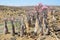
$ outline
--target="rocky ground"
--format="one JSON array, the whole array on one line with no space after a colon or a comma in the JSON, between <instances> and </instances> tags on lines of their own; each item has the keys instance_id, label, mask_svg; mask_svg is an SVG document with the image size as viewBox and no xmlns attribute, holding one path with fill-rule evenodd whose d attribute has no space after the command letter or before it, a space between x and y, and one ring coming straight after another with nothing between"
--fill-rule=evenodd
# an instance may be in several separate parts
<instances>
[{"instance_id":1,"label":"rocky ground","mask_svg":"<svg viewBox=\"0 0 60 40\"><path fill-rule=\"evenodd\" d=\"M25 11L28 12L29 10L33 10L33 7L31 7L29 6L29 7L23 7L21 8L21 7L8 7L8 6L0 6L0 40L60 40L60 31L55 31L56 30L60 29L60 7L58 6L57 8L56 6L52 6L53 8L55 7L56 12L54 14L56 20L55 21L52 21L53 19L52 19L52 15L51 14L49 14L49 17L48 17L48 26L49 26L49 28L52 28L54 31L52 31L50 35L45 35L45 36L37 35L35 38L31 38L30 36L27 37L28 36L20 37L16 35L15 36L13 36L11 34L7 34L5 35L5 34L3 34L3 29L4 29L3 19L6 17L8 18L10 18L11 16L18 17L18 16L20 13L25 13ZM9 31L11 30L10 24L8 23L8 26L9 26ZM30 9L28 10L28 9ZM50 12L49 12L50 13Z\"/></svg>"}]
</instances>

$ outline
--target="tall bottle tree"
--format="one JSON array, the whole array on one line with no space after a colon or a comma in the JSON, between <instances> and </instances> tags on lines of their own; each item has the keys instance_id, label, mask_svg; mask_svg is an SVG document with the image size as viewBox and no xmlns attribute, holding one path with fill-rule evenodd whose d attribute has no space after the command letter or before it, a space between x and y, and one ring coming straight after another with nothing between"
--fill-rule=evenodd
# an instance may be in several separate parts
<instances>
[{"instance_id":1,"label":"tall bottle tree","mask_svg":"<svg viewBox=\"0 0 60 40\"><path fill-rule=\"evenodd\" d=\"M47 30L49 30L45 28L47 28L47 15L48 9L47 11L48 7L44 5L43 5L40 3L39 5L35 7L36 13L37 13L37 17L35 18L38 18L39 21L39 13L40 14L42 14L42 20L43 18L42 22L43 26L42 24L42 32L43 34L47 34ZM41 20L41 19L40 18L40 20ZM40 23L41 22L39 22L39 23Z\"/></svg>"},{"instance_id":2,"label":"tall bottle tree","mask_svg":"<svg viewBox=\"0 0 60 40\"><path fill-rule=\"evenodd\" d=\"M34 30L36 34L38 30L39 29L41 29L42 28L40 20L42 19L38 19L41 17L40 16L42 10L41 9L43 5L40 3L39 5L35 6L35 13L36 11L35 15L36 19L35 28ZM41 28L39 28L39 27L40 27Z\"/></svg>"},{"instance_id":3,"label":"tall bottle tree","mask_svg":"<svg viewBox=\"0 0 60 40\"><path fill-rule=\"evenodd\" d=\"M12 32L11 32L13 36L15 35L15 31L14 22L14 18L12 16L10 20L11 22L12 28Z\"/></svg>"},{"instance_id":4,"label":"tall bottle tree","mask_svg":"<svg viewBox=\"0 0 60 40\"><path fill-rule=\"evenodd\" d=\"M4 33L7 34L8 32L7 21L8 23L7 18L5 18L4 21L5 26L4 27Z\"/></svg>"}]
</instances>

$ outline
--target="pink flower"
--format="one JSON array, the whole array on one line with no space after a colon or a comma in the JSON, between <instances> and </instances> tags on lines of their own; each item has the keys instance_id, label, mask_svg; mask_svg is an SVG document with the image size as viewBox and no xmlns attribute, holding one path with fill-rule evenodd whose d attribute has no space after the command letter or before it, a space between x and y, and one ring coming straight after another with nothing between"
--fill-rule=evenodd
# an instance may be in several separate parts
<instances>
[{"instance_id":1,"label":"pink flower","mask_svg":"<svg viewBox=\"0 0 60 40\"><path fill-rule=\"evenodd\" d=\"M47 6L43 6L42 9L43 10L49 8Z\"/></svg>"},{"instance_id":2,"label":"pink flower","mask_svg":"<svg viewBox=\"0 0 60 40\"><path fill-rule=\"evenodd\" d=\"M41 13L43 10L40 8L38 12Z\"/></svg>"},{"instance_id":3,"label":"pink flower","mask_svg":"<svg viewBox=\"0 0 60 40\"><path fill-rule=\"evenodd\" d=\"M48 9L48 7L47 6L42 6L39 10L40 14L44 9Z\"/></svg>"},{"instance_id":4,"label":"pink flower","mask_svg":"<svg viewBox=\"0 0 60 40\"><path fill-rule=\"evenodd\" d=\"M37 11L41 10L41 9L43 6L42 2L41 4L40 2L39 4L35 6L35 10Z\"/></svg>"},{"instance_id":5,"label":"pink flower","mask_svg":"<svg viewBox=\"0 0 60 40\"><path fill-rule=\"evenodd\" d=\"M7 20L7 18L4 18L4 20Z\"/></svg>"},{"instance_id":6,"label":"pink flower","mask_svg":"<svg viewBox=\"0 0 60 40\"><path fill-rule=\"evenodd\" d=\"M12 21L16 19L13 17L11 17L10 20L12 20Z\"/></svg>"},{"instance_id":7,"label":"pink flower","mask_svg":"<svg viewBox=\"0 0 60 40\"><path fill-rule=\"evenodd\" d=\"M39 10L38 7L39 6L35 6L35 10L38 11Z\"/></svg>"},{"instance_id":8,"label":"pink flower","mask_svg":"<svg viewBox=\"0 0 60 40\"><path fill-rule=\"evenodd\" d=\"M40 8L44 5L42 3L39 3L38 7Z\"/></svg>"},{"instance_id":9,"label":"pink flower","mask_svg":"<svg viewBox=\"0 0 60 40\"><path fill-rule=\"evenodd\" d=\"M44 10L49 8L47 7L49 6L46 6L41 3L39 3L38 6L35 6L35 10L40 13Z\"/></svg>"}]
</instances>

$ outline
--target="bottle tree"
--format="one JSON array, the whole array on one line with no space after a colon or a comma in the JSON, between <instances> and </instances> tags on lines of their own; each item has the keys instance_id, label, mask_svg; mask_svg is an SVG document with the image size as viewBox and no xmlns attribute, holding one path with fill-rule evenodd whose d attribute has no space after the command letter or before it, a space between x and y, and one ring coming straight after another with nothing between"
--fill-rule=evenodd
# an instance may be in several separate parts
<instances>
[{"instance_id":1,"label":"bottle tree","mask_svg":"<svg viewBox=\"0 0 60 40\"><path fill-rule=\"evenodd\" d=\"M12 28L12 32L11 32L13 36L15 35L15 31L14 22L14 18L12 16L10 20L11 22Z\"/></svg>"},{"instance_id":2,"label":"bottle tree","mask_svg":"<svg viewBox=\"0 0 60 40\"><path fill-rule=\"evenodd\" d=\"M40 14L41 14L40 10L43 5L40 3L39 5L35 6L35 13L36 11L35 16L36 19L34 31L35 34L39 32L37 32L40 26L41 29L41 23L39 17L40 19Z\"/></svg>"},{"instance_id":3,"label":"bottle tree","mask_svg":"<svg viewBox=\"0 0 60 40\"><path fill-rule=\"evenodd\" d=\"M20 23L19 21L20 25L20 36L23 37L25 29L24 17L23 16L25 15L21 14L20 17Z\"/></svg>"},{"instance_id":4,"label":"bottle tree","mask_svg":"<svg viewBox=\"0 0 60 40\"><path fill-rule=\"evenodd\" d=\"M4 33L7 34L8 32L7 22L7 18L4 18L4 25L5 23L4 29Z\"/></svg>"},{"instance_id":5,"label":"bottle tree","mask_svg":"<svg viewBox=\"0 0 60 40\"><path fill-rule=\"evenodd\" d=\"M43 6L42 8L43 12L42 10L43 18L43 33L44 35L48 34L48 28L47 23L48 25L47 20L48 8L47 6Z\"/></svg>"},{"instance_id":6,"label":"bottle tree","mask_svg":"<svg viewBox=\"0 0 60 40\"><path fill-rule=\"evenodd\" d=\"M15 19L16 26L18 31L17 30L18 36L19 36L23 37L25 30L25 28L24 19L22 15L19 16L19 17Z\"/></svg>"},{"instance_id":7,"label":"bottle tree","mask_svg":"<svg viewBox=\"0 0 60 40\"><path fill-rule=\"evenodd\" d=\"M29 33L29 28L30 24L29 26L30 20L30 14L27 12L25 16L25 22L26 28L26 32Z\"/></svg>"},{"instance_id":8,"label":"bottle tree","mask_svg":"<svg viewBox=\"0 0 60 40\"><path fill-rule=\"evenodd\" d=\"M37 18L39 22L41 19L39 21L39 16L40 18L39 14L42 14L42 31L41 29L43 35L44 34L48 34L47 30L48 32L47 25L47 19L48 7L44 5L43 6L40 2L40 4L37 4L39 5L35 7L36 13L37 14L36 17L37 15L36 20Z\"/></svg>"}]
</instances>

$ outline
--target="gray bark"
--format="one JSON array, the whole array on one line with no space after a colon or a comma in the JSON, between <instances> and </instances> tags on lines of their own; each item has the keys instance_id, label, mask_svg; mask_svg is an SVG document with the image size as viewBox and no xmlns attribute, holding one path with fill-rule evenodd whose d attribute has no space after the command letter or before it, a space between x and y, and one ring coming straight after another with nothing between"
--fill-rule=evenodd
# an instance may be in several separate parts
<instances>
[{"instance_id":1,"label":"gray bark","mask_svg":"<svg viewBox=\"0 0 60 40\"><path fill-rule=\"evenodd\" d=\"M43 33L44 35L48 34L48 30L47 21L47 10L44 10L43 13Z\"/></svg>"},{"instance_id":2,"label":"gray bark","mask_svg":"<svg viewBox=\"0 0 60 40\"><path fill-rule=\"evenodd\" d=\"M14 25L13 20L11 20L12 28L12 34L14 37L15 33L15 29Z\"/></svg>"},{"instance_id":3,"label":"gray bark","mask_svg":"<svg viewBox=\"0 0 60 40\"><path fill-rule=\"evenodd\" d=\"M20 19L20 36L22 37L24 34L25 29L25 25L23 16L21 16Z\"/></svg>"},{"instance_id":4,"label":"gray bark","mask_svg":"<svg viewBox=\"0 0 60 40\"><path fill-rule=\"evenodd\" d=\"M6 35L8 32L7 21L6 19L5 21L5 24L4 31Z\"/></svg>"}]
</instances>

